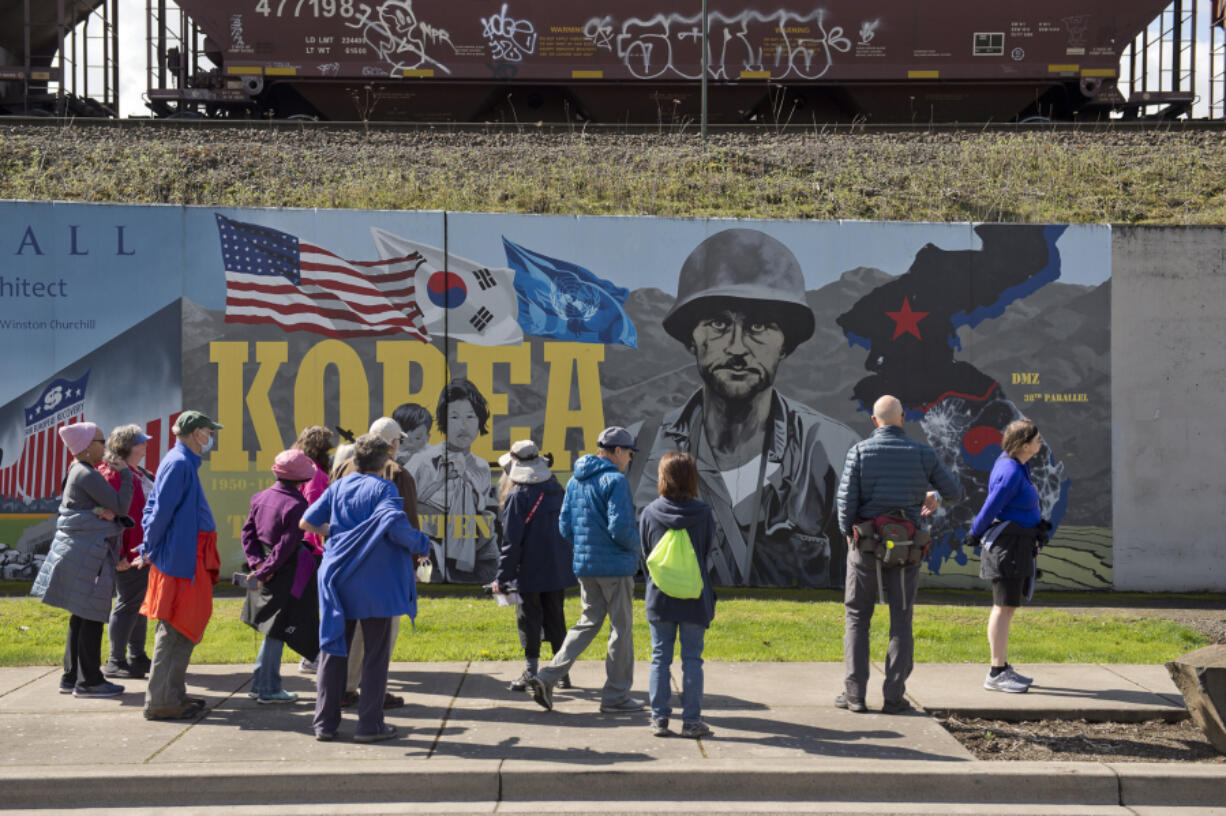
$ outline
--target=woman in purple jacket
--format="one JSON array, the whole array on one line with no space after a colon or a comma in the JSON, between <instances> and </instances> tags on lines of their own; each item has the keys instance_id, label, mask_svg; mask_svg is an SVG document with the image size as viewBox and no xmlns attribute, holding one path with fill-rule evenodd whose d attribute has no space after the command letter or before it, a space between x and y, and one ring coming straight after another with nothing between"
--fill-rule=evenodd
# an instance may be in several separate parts
<instances>
[{"instance_id":1,"label":"woman in purple jacket","mask_svg":"<svg viewBox=\"0 0 1226 816\"><path fill-rule=\"evenodd\" d=\"M277 480L271 487L255 494L251 500L251 510L242 530L241 541L252 576L258 581L258 587L249 590L242 612L242 620L265 636L257 656L249 696L262 704L294 703L299 697L283 689L280 667L285 641L275 635L285 628L279 618L288 613L292 605L293 590L298 588L298 598L303 595L302 588L296 586L301 571L309 581L314 571L314 563L298 523L309 505L299 488L316 473L316 466L303 451L295 449L281 452L275 458L272 471Z\"/></svg>"},{"instance_id":2,"label":"woman in purple jacket","mask_svg":"<svg viewBox=\"0 0 1226 816\"><path fill-rule=\"evenodd\" d=\"M1014 693L1026 692L1034 679L1017 673L1007 661L1008 638L1012 617L1022 602L1026 583L1035 576L1034 563L1038 548L1045 540L1038 493L1031 481L1028 461L1042 448L1042 440L1035 422L1024 418L1013 421L1005 428L1002 439L1003 452L994 464L989 480L989 493L968 534L966 543L981 547L980 577L992 582L994 603L987 628L992 663L984 682L985 689Z\"/></svg>"},{"instance_id":3,"label":"woman in purple jacket","mask_svg":"<svg viewBox=\"0 0 1226 816\"><path fill-rule=\"evenodd\" d=\"M715 599L707 564L714 540L714 522L711 506L697 499L699 476L694 458L689 453L671 452L664 455L658 466L658 496L643 511L640 518L640 535L644 556L648 556L667 530L685 529L688 533L702 574L703 587L698 599L681 599L667 595L656 587L648 572L646 586L646 614L652 639L652 661L649 678L652 734L659 737L667 736L672 693L670 668L679 635L683 674L681 697L683 723L680 736L698 739L712 734L711 729L700 719L703 684L702 654L706 631L714 615Z\"/></svg>"}]
</instances>

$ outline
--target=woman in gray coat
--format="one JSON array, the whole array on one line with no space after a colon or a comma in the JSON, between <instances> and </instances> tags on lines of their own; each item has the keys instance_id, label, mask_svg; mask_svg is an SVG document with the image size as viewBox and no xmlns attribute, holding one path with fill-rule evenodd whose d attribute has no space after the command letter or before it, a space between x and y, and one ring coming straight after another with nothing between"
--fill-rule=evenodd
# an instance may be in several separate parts
<instances>
[{"instance_id":1,"label":"woman in gray coat","mask_svg":"<svg viewBox=\"0 0 1226 816\"><path fill-rule=\"evenodd\" d=\"M124 465L117 492L95 468L103 456L105 437L94 423L83 422L61 427L57 433L75 459L66 476L54 540L30 593L45 603L71 612L60 691L79 697L113 697L123 692L123 687L105 680L101 670L102 628L109 616L122 530L133 522L126 514L134 490L132 471Z\"/></svg>"}]
</instances>

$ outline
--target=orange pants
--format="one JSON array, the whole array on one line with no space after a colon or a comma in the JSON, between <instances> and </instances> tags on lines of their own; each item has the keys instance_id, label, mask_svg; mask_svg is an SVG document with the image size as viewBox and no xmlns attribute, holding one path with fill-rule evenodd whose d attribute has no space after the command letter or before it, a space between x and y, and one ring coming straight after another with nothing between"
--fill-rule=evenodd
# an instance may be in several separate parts
<instances>
[{"instance_id":1,"label":"orange pants","mask_svg":"<svg viewBox=\"0 0 1226 816\"><path fill-rule=\"evenodd\" d=\"M217 532L198 532L196 571L192 580L167 575L151 564L148 587L140 612L151 620L163 620L194 643L199 643L211 617L213 601L213 586L219 581L220 559L216 544Z\"/></svg>"}]
</instances>

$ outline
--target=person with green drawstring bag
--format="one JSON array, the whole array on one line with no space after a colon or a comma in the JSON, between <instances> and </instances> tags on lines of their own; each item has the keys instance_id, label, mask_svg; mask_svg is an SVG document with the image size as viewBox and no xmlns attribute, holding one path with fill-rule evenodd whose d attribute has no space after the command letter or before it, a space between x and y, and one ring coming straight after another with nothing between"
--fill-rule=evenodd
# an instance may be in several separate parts
<instances>
[{"instance_id":1,"label":"person with green drawstring bag","mask_svg":"<svg viewBox=\"0 0 1226 816\"><path fill-rule=\"evenodd\" d=\"M671 452L662 456L658 468L658 497L643 510L640 519L640 537L648 568L646 587L646 613L652 640L652 660L648 684L652 734L662 737L672 734L667 725L671 714L671 663L678 638L680 643L683 678L681 696L683 737L699 738L712 735L710 728L700 719L703 684L702 654L706 631L713 618L716 599L706 565L715 539L715 523L710 505L698 499L698 471L694 458L689 453Z\"/></svg>"}]
</instances>

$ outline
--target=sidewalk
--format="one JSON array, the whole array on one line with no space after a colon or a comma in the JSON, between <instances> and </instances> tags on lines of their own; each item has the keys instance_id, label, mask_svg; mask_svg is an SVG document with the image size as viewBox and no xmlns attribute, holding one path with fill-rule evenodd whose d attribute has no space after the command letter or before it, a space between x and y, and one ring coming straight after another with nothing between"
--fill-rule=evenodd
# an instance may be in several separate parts
<instances>
[{"instance_id":1,"label":"sidewalk","mask_svg":"<svg viewBox=\"0 0 1226 816\"><path fill-rule=\"evenodd\" d=\"M832 707L841 685L841 663L707 663L704 715L716 736L699 741L649 736L647 714L601 715L598 710L603 662L581 660L571 673L576 689L557 692L552 713L505 686L523 668L517 663L399 663L393 665L388 690L406 697L407 706L387 713L402 735L384 744L353 743L354 714L347 712L336 742L316 743L311 734L313 682L285 663L286 688L304 697L294 706L261 706L246 697L250 666L192 666L188 690L208 698L209 712L196 722L147 722L141 715L144 681L127 681L125 695L111 700L78 700L58 693L59 670L48 667L0 668L0 807L23 808L216 805L428 802L485 813L539 800L633 802L669 801L994 803L1115 808L1136 805L1219 805L1226 801L1226 768L1220 765L979 762L925 712L891 716L880 713L880 665L870 680L869 714L855 714ZM909 683L909 697L921 709L995 718L1080 717L1120 720L1186 716L1178 693L1161 666L1027 665L1037 684L1027 695L1009 695L982 690L982 666L920 664ZM638 696L645 696L647 664L636 666Z\"/></svg>"}]
</instances>

